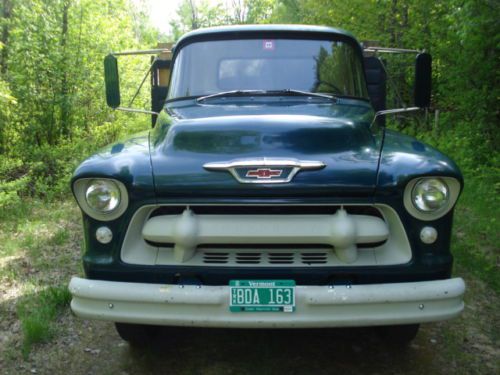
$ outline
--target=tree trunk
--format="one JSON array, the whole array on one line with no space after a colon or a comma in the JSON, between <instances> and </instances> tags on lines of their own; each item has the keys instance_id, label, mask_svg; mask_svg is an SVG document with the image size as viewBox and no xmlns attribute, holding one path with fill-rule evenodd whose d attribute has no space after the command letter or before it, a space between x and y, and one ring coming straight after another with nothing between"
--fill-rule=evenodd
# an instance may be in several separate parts
<instances>
[{"instance_id":1,"label":"tree trunk","mask_svg":"<svg viewBox=\"0 0 500 375\"><path fill-rule=\"evenodd\" d=\"M61 64L62 68L61 87L61 106L60 110L61 120L61 132L63 136L68 136L70 132L69 131L69 114L70 110L69 105L70 105L69 100L67 69L66 53L66 49L68 33L68 13L70 5L70 0L63 2L62 17L61 39L62 59Z\"/></svg>"},{"instance_id":2,"label":"tree trunk","mask_svg":"<svg viewBox=\"0 0 500 375\"><path fill-rule=\"evenodd\" d=\"M244 1L240 0L234 0L232 2L232 6L234 15L234 19L238 25L239 24L245 23L246 5Z\"/></svg>"},{"instance_id":3,"label":"tree trunk","mask_svg":"<svg viewBox=\"0 0 500 375\"><path fill-rule=\"evenodd\" d=\"M196 4L194 0L189 0L189 4L191 9L191 30L194 30L199 28L198 20L198 16L197 11Z\"/></svg>"},{"instance_id":4,"label":"tree trunk","mask_svg":"<svg viewBox=\"0 0 500 375\"><path fill-rule=\"evenodd\" d=\"M398 47L403 47L405 46L401 44L404 39L404 35L405 35L409 28L409 7L407 3L403 3L402 6L402 22L399 29L398 40L399 44Z\"/></svg>"},{"instance_id":5,"label":"tree trunk","mask_svg":"<svg viewBox=\"0 0 500 375\"><path fill-rule=\"evenodd\" d=\"M2 11L3 25L1 37L1 42L3 46L1 50L0 59L0 71L3 75L7 72L8 62L7 64L8 54L8 43L10 31L10 24L12 12L12 5L11 0L3 0L2 5Z\"/></svg>"},{"instance_id":6,"label":"tree trunk","mask_svg":"<svg viewBox=\"0 0 500 375\"><path fill-rule=\"evenodd\" d=\"M397 17L398 9L398 0L392 0L391 5L391 16L390 20L391 24L390 29L390 33L391 37L390 42L390 47L397 47L398 45L398 39L397 35L398 25Z\"/></svg>"}]
</instances>

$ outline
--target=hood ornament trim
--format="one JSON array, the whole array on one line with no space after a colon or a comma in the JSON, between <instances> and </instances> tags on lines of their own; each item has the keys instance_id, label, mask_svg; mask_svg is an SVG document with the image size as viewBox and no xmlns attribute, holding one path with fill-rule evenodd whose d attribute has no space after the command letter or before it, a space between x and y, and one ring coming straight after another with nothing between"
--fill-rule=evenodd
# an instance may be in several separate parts
<instances>
[{"instance_id":1,"label":"hood ornament trim","mask_svg":"<svg viewBox=\"0 0 500 375\"><path fill-rule=\"evenodd\" d=\"M316 170L324 168L327 165L320 161L313 161L293 159L273 158L261 157L263 158L236 159L225 162L214 162L206 163L202 166L207 170L214 171L229 171L237 181L241 183L263 184L280 183L289 183L297 173L302 170ZM281 173L255 173L248 173L255 171L247 169L254 169L258 170L271 171L280 171ZM243 175L237 172L242 169L244 173ZM289 170L288 174L285 170Z\"/></svg>"}]
</instances>

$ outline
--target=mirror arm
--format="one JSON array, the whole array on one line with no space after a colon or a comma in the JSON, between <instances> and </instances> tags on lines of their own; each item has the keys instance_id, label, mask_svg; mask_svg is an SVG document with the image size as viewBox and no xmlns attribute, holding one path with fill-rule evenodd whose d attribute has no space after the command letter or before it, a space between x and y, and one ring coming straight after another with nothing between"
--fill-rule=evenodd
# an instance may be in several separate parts
<instances>
[{"instance_id":1,"label":"mirror arm","mask_svg":"<svg viewBox=\"0 0 500 375\"><path fill-rule=\"evenodd\" d=\"M164 53L169 53L172 51L169 49L152 49L148 50L135 50L131 51L115 52L110 53L115 56L137 55L154 55Z\"/></svg>"},{"instance_id":2,"label":"mirror arm","mask_svg":"<svg viewBox=\"0 0 500 375\"><path fill-rule=\"evenodd\" d=\"M370 47L364 47L364 52L381 53L400 53L402 54L407 53L411 54L416 53L420 53L425 52L425 48L424 50L411 49L395 48L383 47L374 46Z\"/></svg>"},{"instance_id":3,"label":"mirror arm","mask_svg":"<svg viewBox=\"0 0 500 375\"><path fill-rule=\"evenodd\" d=\"M153 60L153 61L146 72L139 86L134 95L130 101L128 105L129 107L131 106L138 95L145 82L149 75L157 59L156 56Z\"/></svg>"},{"instance_id":4,"label":"mirror arm","mask_svg":"<svg viewBox=\"0 0 500 375\"><path fill-rule=\"evenodd\" d=\"M159 115L159 113L157 112L146 110L138 109L123 107L118 107L114 109L127 112L140 113L156 115Z\"/></svg>"},{"instance_id":5,"label":"mirror arm","mask_svg":"<svg viewBox=\"0 0 500 375\"><path fill-rule=\"evenodd\" d=\"M412 112L422 109L419 107L409 107L405 108L400 108L383 110L376 112L370 126L371 129L373 125L378 117L381 116L389 114L393 114L404 113Z\"/></svg>"},{"instance_id":6,"label":"mirror arm","mask_svg":"<svg viewBox=\"0 0 500 375\"><path fill-rule=\"evenodd\" d=\"M395 105L400 105L406 108L406 104L402 97L394 80L392 76L386 67L382 59L379 59L381 65L386 74L387 79L386 79L392 87L393 90L399 101L400 102Z\"/></svg>"}]
</instances>

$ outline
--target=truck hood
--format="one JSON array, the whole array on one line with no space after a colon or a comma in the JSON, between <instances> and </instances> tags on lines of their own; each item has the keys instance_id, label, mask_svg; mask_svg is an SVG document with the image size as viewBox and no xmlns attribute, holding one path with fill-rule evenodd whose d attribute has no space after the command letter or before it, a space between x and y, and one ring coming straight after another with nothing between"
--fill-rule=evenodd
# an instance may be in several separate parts
<instances>
[{"instance_id":1,"label":"truck hood","mask_svg":"<svg viewBox=\"0 0 500 375\"><path fill-rule=\"evenodd\" d=\"M381 134L372 132L369 125L374 115L370 104L355 100L344 100L343 103L296 104L256 105L231 104L202 106L193 102L174 105L161 113L155 129L151 134L151 154L156 193L159 198L216 196L281 197L314 195L331 196L368 196L374 193L378 163L380 155ZM299 170L288 183L273 183L264 179L258 183L242 183L228 170L206 167L210 163L231 163L252 160L265 160L272 166L276 159L323 163L324 167Z\"/></svg>"}]
</instances>

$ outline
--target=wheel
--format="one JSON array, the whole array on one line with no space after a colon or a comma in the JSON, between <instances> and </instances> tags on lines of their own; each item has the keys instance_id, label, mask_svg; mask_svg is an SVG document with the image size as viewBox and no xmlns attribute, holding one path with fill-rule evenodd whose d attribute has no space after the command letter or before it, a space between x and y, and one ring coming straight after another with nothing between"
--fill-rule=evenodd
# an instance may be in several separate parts
<instances>
[{"instance_id":1,"label":"wheel","mask_svg":"<svg viewBox=\"0 0 500 375\"><path fill-rule=\"evenodd\" d=\"M377 333L382 339L388 343L392 344L403 345L408 344L417 336L420 325L418 324L408 324L410 325L405 325L383 326L375 327Z\"/></svg>"},{"instance_id":2,"label":"wheel","mask_svg":"<svg viewBox=\"0 0 500 375\"><path fill-rule=\"evenodd\" d=\"M122 339L128 342L131 346L136 347L145 347L151 344L151 340L154 339L158 332L158 327L150 325L133 324L125 323L115 323L115 327L117 332Z\"/></svg>"}]
</instances>

